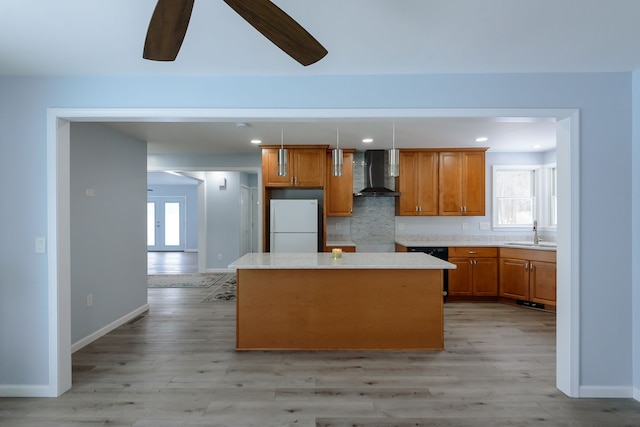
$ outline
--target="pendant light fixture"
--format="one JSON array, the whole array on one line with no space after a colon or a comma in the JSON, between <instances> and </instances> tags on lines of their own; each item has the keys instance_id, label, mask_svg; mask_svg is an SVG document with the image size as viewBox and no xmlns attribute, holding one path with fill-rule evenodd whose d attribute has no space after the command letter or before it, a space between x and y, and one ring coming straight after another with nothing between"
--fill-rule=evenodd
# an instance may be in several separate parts
<instances>
[{"instance_id":1,"label":"pendant light fixture","mask_svg":"<svg viewBox=\"0 0 640 427\"><path fill-rule=\"evenodd\" d=\"M288 150L284 148L283 144L284 136L284 132L282 127L281 129L281 147L278 151L277 164L277 168L278 176L287 176L288 172Z\"/></svg>"},{"instance_id":2,"label":"pendant light fixture","mask_svg":"<svg viewBox=\"0 0 640 427\"><path fill-rule=\"evenodd\" d=\"M393 123L392 138L392 149L389 150L388 155L388 164L389 176L394 177L399 176L399 150L395 148L395 122Z\"/></svg>"},{"instance_id":3,"label":"pendant light fixture","mask_svg":"<svg viewBox=\"0 0 640 427\"><path fill-rule=\"evenodd\" d=\"M339 147L339 129L337 126L337 137L336 135L337 144L336 148L332 150L332 166L333 176L339 177L343 175L343 151Z\"/></svg>"}]
</instances>

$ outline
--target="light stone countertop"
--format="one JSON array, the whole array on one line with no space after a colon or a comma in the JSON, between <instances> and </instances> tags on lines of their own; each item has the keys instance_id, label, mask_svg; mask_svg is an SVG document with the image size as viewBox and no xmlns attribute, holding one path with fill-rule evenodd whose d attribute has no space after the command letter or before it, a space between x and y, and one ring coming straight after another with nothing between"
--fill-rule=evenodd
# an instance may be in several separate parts
<instances>
[{"instance_id":1,"label":"light stone countertop","mask_svg":"<svg viewBox=\"0 0 640 427\"><path fill-rule=\"evenodd\" d=\"M555 242L542 241L537 245L533 245L532 241L512 241L478 240L418 240L412 239L396 238L394 243L408 247L489 247L512 248L529 249L549 251L556 251L557 247Z\"/></svg>"},{"instance_id":2,"label":"light stone countertop","mask_svg":"<svg viewBox=\"0 0 640 427\"><path fill-rule=\"evenodd\" d=\"M233 269L455 269L456 265L422 253L366 253L362 252L348 253L343 253L341 258L334 260L331 253L320 252L322 253L247 253L228 266Z\"/></svg>"},{"instance_id":3,"label":"light stone countertop","mask_svg":"<svg viewBox=\"0 0 640 427\"><path fill-rule=\"evenodd\" d=\"M325 245L328 246L333 246L350 247L354 247L357 245L353 242L348 240L327 240Z\"/></svg>"}]
</instances>

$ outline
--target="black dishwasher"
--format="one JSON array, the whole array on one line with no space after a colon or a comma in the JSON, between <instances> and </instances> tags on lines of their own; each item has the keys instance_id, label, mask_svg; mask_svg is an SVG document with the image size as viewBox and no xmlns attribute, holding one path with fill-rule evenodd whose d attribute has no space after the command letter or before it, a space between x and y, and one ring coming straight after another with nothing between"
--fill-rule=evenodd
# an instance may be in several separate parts
<instances>
[{"instance_id":1,"label":"black dishwasher","mask_svg":"<svg viewBox=\"0 0 640 427\"><path fill-rule=\"evenodd\" d=\"M448 247L408 247L408 252L421 252L435 257L443 260L448 261ZM446 303L448 292L448 270L444 268L443 273L443 299Z\"/></svg>"}]
</instances>

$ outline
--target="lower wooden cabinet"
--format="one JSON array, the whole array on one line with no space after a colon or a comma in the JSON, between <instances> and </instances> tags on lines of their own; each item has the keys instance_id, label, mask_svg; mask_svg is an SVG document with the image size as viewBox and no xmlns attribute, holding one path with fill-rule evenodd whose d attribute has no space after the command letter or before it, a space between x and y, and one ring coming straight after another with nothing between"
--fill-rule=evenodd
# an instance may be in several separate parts
<instances>
[{"instance_id":1,"label":"lower wooden cabinet","mask_svg":"<svg viewBox=\"0 0 640 427\"><path fill-rule=\"evenodd\" d=\"M448 261L456 265L456 269L449 270L448 277L448 296L498 296L498 252L497 248L481 247L450 247Z\"/></svg>"},{"instance_id":2,"label":"lower wooden cabinet","mask_svg":"<svg viewBox=\"0 0 640 427\"><path fill-rule=\"evenodd\" d=\"M502 297L538 303L556 305L556 253L552 251L506 248L500 248L500 296Z\"/></svg>"}]
</instances>

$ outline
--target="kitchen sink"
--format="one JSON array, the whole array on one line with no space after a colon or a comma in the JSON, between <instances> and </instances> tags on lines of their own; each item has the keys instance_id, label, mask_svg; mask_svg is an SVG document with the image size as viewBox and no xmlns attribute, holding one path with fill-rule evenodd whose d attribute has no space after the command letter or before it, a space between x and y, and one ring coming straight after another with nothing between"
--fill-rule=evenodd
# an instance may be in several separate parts
<instances>
[{"instance_id":1,"label":"kitchen sink","mask_svg":"<svg viewBox=\"0 0 640 427\"><path fill-rule=\"evenodd\" d=\"M542 247L557 247L557 243L555 242L539 242L537 245L531 242L509 242L505 244L511 246L518 246L537 247L535 246Z\"/></svg>"}]
</instances>

